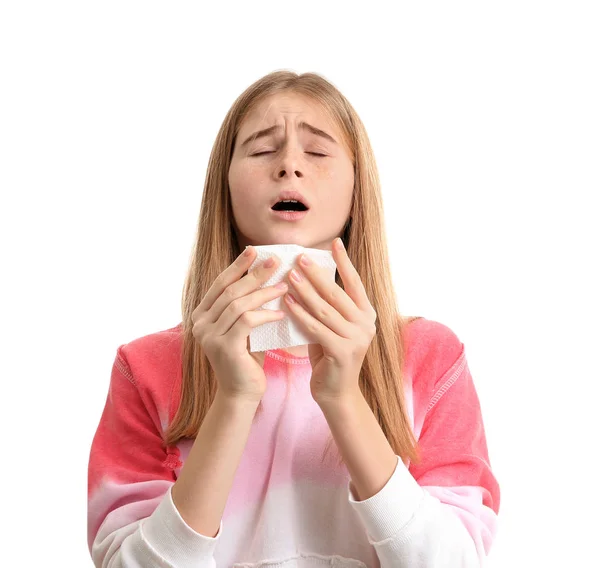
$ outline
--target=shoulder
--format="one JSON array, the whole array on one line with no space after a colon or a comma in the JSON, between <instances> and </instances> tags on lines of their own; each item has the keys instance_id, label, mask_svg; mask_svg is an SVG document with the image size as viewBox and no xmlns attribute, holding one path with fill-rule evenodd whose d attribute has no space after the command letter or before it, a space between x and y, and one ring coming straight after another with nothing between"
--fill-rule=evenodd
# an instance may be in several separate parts
<instances>
[{"instance_id":1,"label":"shoulder","mask_svg":"<svg viewBox=\"0 0 600 568\"><path fill-rule=\"evenodd\" d=\"M165 358L179 352L181 345L181 322L175 326L132 339L118 348L120 356L124 357L129 364L147 366L148 363L158 363Z\"/></svg>"},{"instance_id":2,"label":"shoulder","mask_svg":"<svg viewBox=\"0 0 600 568\"><path fill-rule=\"evenodd\" d=\"M138 389L143 399L148 403L148 397L161 407L167 405L173 387L176 382L181 380L181 362L182 328L181 323L170 328L158 331L135 338L117 348L115 363L121 370Z\"/></svg>"},{"instance_id":3,"label":"shoulder","mask_svg":"<svg viewBox=\"0 0 600 568\"><path fill-rule=\"evenodd\" d=\"M405 337L406 349L423 357L442 356L448 352L451 356L457 354L457 350L460 351L463 345L458 336L449 326L439 321L423 317L418 317L409 322L405 327Z\"/></svg>"},{"instance_id":4,"label":"shoulder","mask_svg":"<svg viewBox=\"0 0 600 568\"><path fill-rule=\"evenodd\" d=\"M423 317L419 317L407 324L404 329L405 355L405 366L407 374L413 377L413 383L418 383L427 390L431 389L464 354L464 345L454 330L444 323Z\"/></svg>"}]
</instances>

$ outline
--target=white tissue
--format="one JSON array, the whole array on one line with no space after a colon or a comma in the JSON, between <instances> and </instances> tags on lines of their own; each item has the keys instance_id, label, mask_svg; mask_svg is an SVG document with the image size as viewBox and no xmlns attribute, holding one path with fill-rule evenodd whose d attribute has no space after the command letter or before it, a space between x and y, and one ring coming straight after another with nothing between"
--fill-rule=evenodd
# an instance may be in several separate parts
<instances>
[{"instance_id":1,"label":"white tissue","mask_svg":"<svg viewBox=\"0 0 600 568\"><path fill-rule=\"evenodd\" d=\"M280 263L270 279L259 287L263 288L274 285L284 280L287 281L287 274L295 266L297 257L305 253L319 266L325 268L332 281L334 281L337 267L333 258L331 251L304 247L292 244L275 245L253 246L257 253L257 257L248 270L250 272L270 256L275 255L280 259ZM251 352L262 351L308 344L310 340L296 325L294 316L287 315L283 319L266 323L252 329L249 336ZM289 314L289 309L285 303L282 295L262 305L260 309L281 310ZM289 291L293 292L292 286L288 281Z\"/></svg>"}]
</instances>

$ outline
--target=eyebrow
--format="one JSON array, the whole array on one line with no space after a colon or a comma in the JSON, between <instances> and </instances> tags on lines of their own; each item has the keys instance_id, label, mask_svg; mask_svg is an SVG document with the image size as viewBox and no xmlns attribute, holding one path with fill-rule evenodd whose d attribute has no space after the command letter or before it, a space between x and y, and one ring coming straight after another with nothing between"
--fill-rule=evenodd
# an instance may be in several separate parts
<instances>
[{"instance_id":1,"label":"eyebrow","mask_svg":"<svg viewBox=\"0 0 600 568\"><path fill-rule=\"evenodd\" d=\"M250 141L258 139L258 138L267 136L284 127L281 125L275 125L270 127L256 132L248 137L241 145L242 148L247 145ZM324 138L335 144L338 142L330 135L324 131L313 126L303 121L298 124L300 129L307 130L316 135Z\"/></svg>"}]
</instances>

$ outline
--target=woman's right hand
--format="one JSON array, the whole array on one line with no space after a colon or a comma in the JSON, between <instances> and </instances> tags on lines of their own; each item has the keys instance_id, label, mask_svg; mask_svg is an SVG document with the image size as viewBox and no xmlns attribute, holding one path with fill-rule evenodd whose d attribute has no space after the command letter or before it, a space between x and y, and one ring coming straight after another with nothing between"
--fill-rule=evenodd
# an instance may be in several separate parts
<instances>
[{"instance_id":1,"label":"woman's right hand","mask_svg":"<svg viewBox=\"0 0 600 568\"><path fill-rule=\"evenodd\" d=\"M216 375L219 390L227 397L259 402L266 389L266 378L263 370L264 352L249 352L249 335L252 329L267 322L280 320L286 316L285 312L258 308L267 302L284 294L287 290L287 284L282 281L283 289L272 286L258 289L260 285L268 280L275 271L280 261L275 254L242 278L256 257L256 251L250 246L246 250L251 252L246 257L243 253L215 279L212 285L192 314L193 334L205 353ZM276 262L270 267L264 265L272 258Z\"/></svg>"}]
</instances>

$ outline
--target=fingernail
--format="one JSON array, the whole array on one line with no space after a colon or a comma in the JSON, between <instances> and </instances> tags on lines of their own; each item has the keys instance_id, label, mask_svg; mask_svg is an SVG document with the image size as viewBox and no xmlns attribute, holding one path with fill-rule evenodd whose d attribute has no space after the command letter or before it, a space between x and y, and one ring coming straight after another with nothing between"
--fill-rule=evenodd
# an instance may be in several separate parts
<instances>
[{"instance_id":1,"label":"fingernail","mask_svg":"<svg viewBox=\"0 0 600 568\"><path fill-rule=\"evenodd\" d=\"M306 266L310 265L312 262L310 258L305 254L304 253L301 257L301 264L305 265Z\"/></svg>"},{"instance_id":2,"label":"fingernail","mask_svg":"<svg viewBox=\"0 0 600 568\"><path fill-rule=\"evenodd\" d=\"M245 253L244 251L243 256L247 257L250 256L250 255L252 251L252 247L250 246L246 246Z\"/></svg>"},{"instance_id":3,"label":"fingernail","mask_svg":"<svg viewBox=\"0 0 600 568\"><path fill-rule=\"evenodd\" d=\"M264 263L264 267L269 268L273 266L275 262L274 258L273 257L269 257Z\"/></svg>"}]
</instances>

